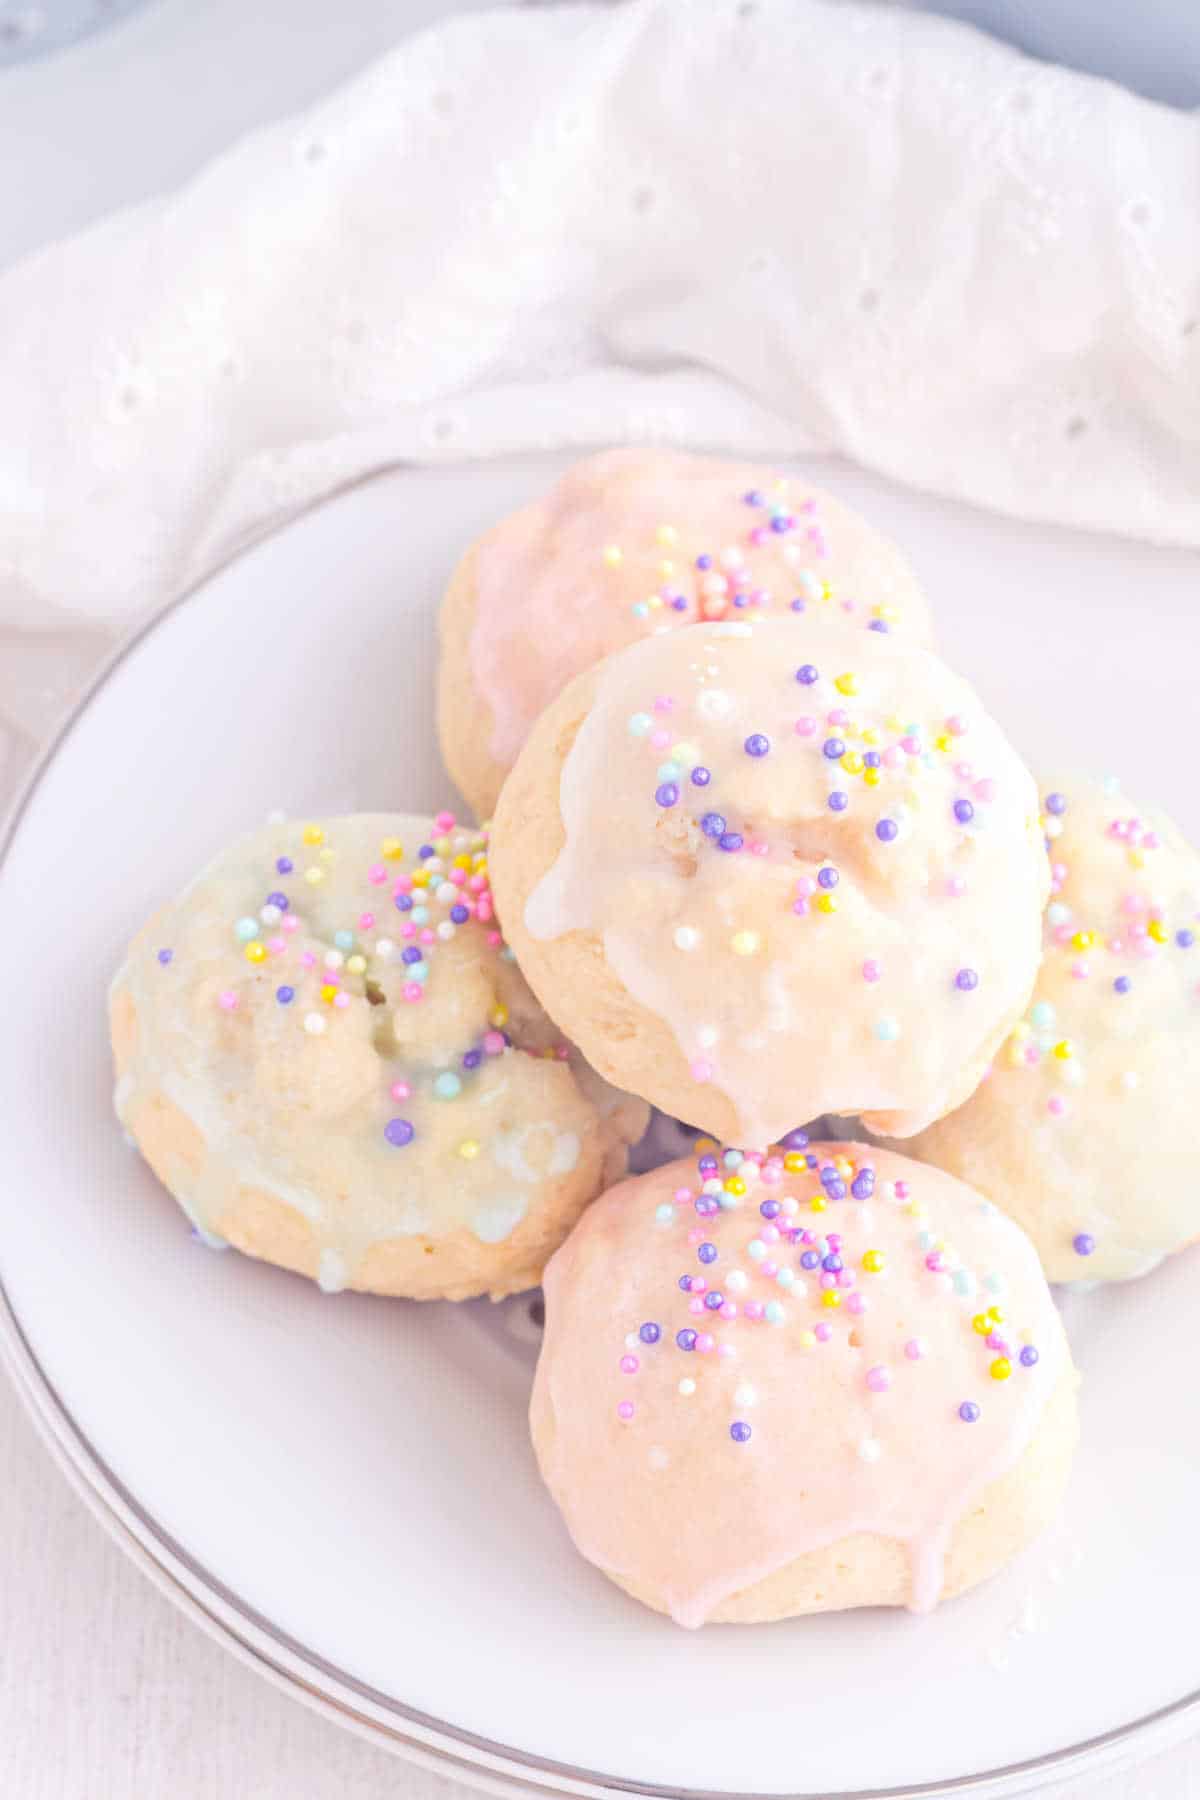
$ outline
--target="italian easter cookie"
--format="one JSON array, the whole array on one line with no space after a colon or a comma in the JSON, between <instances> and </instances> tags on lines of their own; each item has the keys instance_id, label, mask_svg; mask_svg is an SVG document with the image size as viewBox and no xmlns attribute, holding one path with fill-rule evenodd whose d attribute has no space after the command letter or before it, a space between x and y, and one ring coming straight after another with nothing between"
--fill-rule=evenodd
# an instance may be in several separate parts
<instances>
[{"instance_id":1,"label":"italian easter cookie","mask_svg":"<svg viewBox=\"0 0 1200 1800\"><path fill-rule=\"evenodd\" d=\"M1064 1333L1032 1245L994 1205L944 1173L859 1144L813 1143L799 1134L767 1156L705 1154L623 1183L591 1208L545 1272L546 1330L531 1405L531 1430L542 1473L580 1552L636 1598L691 1628L709 1621L754 1622L865 1605L904 1605L921 1612L991 1576L1037 1534L1058 1509L1077 1437L1076 1379Z\"/></svg>"},{"instance_id":2,"label":"italian easter cookie","mask_svg":"<svg viewBox=\"0 0 1200 1800\"><path fill-rule=\"evenodd\" d=\"M604 1075L725 1141L764 1146L808 1116L859 1113L888 1135L909 1136L967 1098L1025 1007L1036 975L1049 873L1034 782L971 688L931 653L879 634L785 620L691 626L626 648L575 681L538 722L505 788L492 833L492 871L500 916L532 987Z\"/></svg>"},{"instance_id":3,"label":"italian easter cookie","mask_svg":"<svg viewBox=\"0 0 1200 1800\"><path fill-rule=\"evenodd\" d=\"M679 624L770 613L849 620L882 635L894 630L918 644L932 637L928 604L897 547L846 507L799 477L779 475L765 467L661 450L621 449L590 457L571 468L544 496L499 523L470 548L452 578L442 609L439 717L443 753L450 773L481 818L491 817L504 779L535 720L573 676L625 645Z\"/></svg>"},{"instance_id":4,"label":"italian easter cookie","mask_svg":"<svg viewBox=\"0 0 1200 1800\"><path fill-rule=\"evenodd\" d=\"M1200 1198L1195 1187L1200 1128L1200 858L1168 817L1136 806L1115 782L1060 781L1048 784L1042 807L1052 864L1053 890L1045 918L1045 951L1032 1002L1003 1047L989 1076L967 1103L911 1142L911 1152L979 1186L1015 1217L1033 1239L1051 1281L1134 1277L1200 1235Z\"/></svg>"},{"instance_id":5,"label":"italian easter cookie","mask_svg":"<svg viewBox=\"0 0 1200 1800\"><path fill-rule=\"evenodd\" d=\"M526 987L494 921L484 838L438 818L372 815L268 824L227 849L140 933L113 984L110 1004L118 1116L202 1236L314 1278L328 1291L345 1287L416 1298L499 1296L536 1284L547 1259L593 1196L626 1171L628 1149L647 1124L646 1105L608 1087L561 1039Z\"/></svg>"}]
</instances>

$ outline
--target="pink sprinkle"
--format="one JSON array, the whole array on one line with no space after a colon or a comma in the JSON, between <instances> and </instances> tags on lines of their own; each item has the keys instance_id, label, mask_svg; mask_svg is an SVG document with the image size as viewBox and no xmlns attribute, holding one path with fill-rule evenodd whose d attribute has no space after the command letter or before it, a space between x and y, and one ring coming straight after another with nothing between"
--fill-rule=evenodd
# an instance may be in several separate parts
<instances>
[{"instance_id":1,"label":"pink sprinkle","mask_svg":"<svg viewBox=\"0 0 1200 1800\"><path fill-rule=\"evenodd\" d=\"M1121 910L1128 915L1136 915L1141 913L1145 910L1147 904L1143 897L1134 892L1128 892L1121 900Z\"/></svg>"},{"instance_id":2,"label":"pink sprinkle","mask_svg":"<svg viewBox=\"0 0 1200 1800\"><path fill-rule=\"evenodd\" d=\"M815 734L817 727L817 720L808 714L797 719L795 725L795 732L802 737L808 737Z\"/></svg>"},{"instance_id":3,"label":"pink sprinkle","mask_svg":"<svg viewBox=\"0 0 1200 1800\"><path fill-rule=\"evenodd\" d=\"M1039 1047L1030 1043L1026 1047L1023 1053L1025 1062L1030 1066L1036 1066L1040 1063L1041 1057L1041 1053Z\"/></svg>"},{"instance_id":4,"label":"pink sprinkle","mask_svg":"<svg viewBox=\"0 0 1200 1800\"><path fill-rule=\"evenodd\" d=\"M849 721L849 715L845 708L836 707L827 714L827 721L830 726L845 727Z\"/></svg>"},{"instance_id":5,"label":"pink sprinkle","mask_svg":"<svg viewBox=\"0 0 1200 1800\"><path fill-rule=\"evenodd\" d=\"M988 1348L999 1354L1006 1355L1010 1352L1010 1345L1001 1332L990 1332L985 1340Z\"/></svg>"},{"instance_id":6,"label":"pink sprinkle","mask_svg":"<svg viewBox=\"0 0 1200 1800\"><path fill-rule=\"evenodd\" d=\"M219 1006L224 1010L232 1012L238 1008L239 1000L237 993L231 990L226 990L219 995L218 1002Z\"/></svg>"},{"instance_id":7,"label":"pink sprinkle","mask_svg":"<svg viewBox=\"0 0 1200 1800\"><path fill-rule=\"evenodd\" d=\"M931 1272L940 1273L945 1269L945 1260L943 1254L938 1251L933 1251L925 1258L926 1266Z\"/></svg>"},{"instance_id":8,"label":"pink sprinkle","mask_svg":"<svg viewBox=\"0 0 1200 1800\"><path fill-rule=\"evenodd\" d=\"M807 916L810 911L809 901L800 897L793 901L791 909L796 916Z\"/></svg>"},{"instance_id":9,"label":"pink sprinkle","mask_svg":"<svg viewBox=\"0 0 1200 1800\"><path fill-rule=\"evenodd\" d=\"M759 1235L763 1242L768 1243L778 1243L780 1236L778 1228L773 1223L767 1223L761 1228Z\"/></svg>"},{"instance_id":10,"label":"pink sprinkle","mask_svg":"<svg viewBox=\"0 0 1200 1800\"><path fill-rule=\"evenodd\" d=\"M995 799L996 787L995 781L991 778L982 778L975 783L973 790L974 797L983 803L990 803Z\"/></svg>"},{"instance_id":11,"label":"pink sprinkle","mask_svg":"<svg viewBox=\"0 0 1200 1800\"><path fill-rule=\"evenodd\" d=\"M499 1031L491 1030L486 1033L482 1041L484 1051L488 1056L500 1055L506 1047L503 1034Z\"/></svg>"},{"instance_id":12,"label":"pink sprinkle","mask_svg":"<svg viewBox=\"0 0 1200 1800\"><path fill-rule=\"evenodd\" d=\"M421 929L419 936L420 942L427 945L432 944L436 941L435 934L432 928L425 927Z\"/></svg>"},{"instance_id":13,"label":"pink sprinkle","mask_svg":"<svg viewBox=\"0 0 1200 1800\"><path fill-rule=\"evenodd\" d=\"M434 825L440 836L452 831L456 822L456 814L446 811L441 811L434 817Z\"/></svg>"},{"instance_id":14,"label":"pink sprinkle","mask_svg":"<svg viewBox=\"0 0 1200 1800\"><path fill-rule=\"evenodd\" d=\"M500 931L490 931L486 937L486 941L489 947L494 948L500 948L503 944L503 939Z\"/></svg>"},{"instance_id":15,"label":"pink sprinkle","mask_svg":"<svg viewBox=\"0 0 1200 1800\"><path fill-rule=\"evenodd\" d=\"M403 990L403 996L405 1000L411 1003L420 1001L423 997L424 991L420 983L405 983Z\"/></svg>"},{"instance_id":16,"label":"pink sprinkle","mask_svg":"<svg viewBox=\"0 0 1200 1800\"><path fill-rule=\"evenodd\" d=\"M1052 935L1055 943L1061 946L1069 943L1073 934L1070 925L1063 924L1054 928Z\"/></svg>"},{"instance_id":17,"label":"pink sprinkle","mask_svg":"<svg viewBox=\"0 0 1200 1800\"><path fill-rule=\"evenodd\" d=\"M849 1295L846 1303L848 1311L859 1316L867 1310L867 1303L860 1292L855 1291Z\"/></svg>"},{"instance_id":18,"label":"pink sprinkle","mask_svg":"<svg viewBox=\"0 0 1200 1800\"><path fill-rule=\"evenodd\" d=\"M400 933L401 937L407 940L413 938L416 934L416 927L406 920L400 927Z\"/></svg>"},{"instance_id":19,"label":"pink sprinkle","mask_svg":"<svg viewBox=\"0 0 1200 1800\"><path fill-rule=\"evenodd\" d=\"M636 1356L630 1355L621 1357L620 1366L622 1372L627 1375L632 1375L638 1372L640 1365L639 1360Z\"/></svg>"},{"instance_id":20,"label":"pink sprinkle","mask_svg":"<svg viewBox=\"0 0 1200 1800\"><path fill-rule=\"evenodd\" d=\"M766 1259L759 1264L762 1275L769 1279L773 1279L778 1273L778 1264L770 1259Z\"/></svg>"},{"instance_id":21,"label":"pink sprinkle","mask_svg":"<svg viewBox=\"0 0 1200 1800\"><path fill-rule=\"evenodd\" d=\"M623 1401L618 1404L616 1411L619 1418L623 1421L627 1422L634 1417L635 1409L634 1404L629 1401Z\"/></svg>"},{"instance_id":22,"label":"pink sprinkle","mask_svg":"<svg viewBox=\"0 0 1200 1800\"><path fill-rule=\"evenodd\" d=\"M751 854L759 857L763 857L769 854L770 847L768 842L763 839L756 838L751 840L747 847Z\"/></svg>"},{"instance_id":23,"label":"pink sprinkle","mask_svg":"<svg viewBox=\"0 0 1200 1800\"><path fill-rule=\"evenodd\" d=\"M380 885L387 879L387 872L385 868L382 864L376 864L371 866L368 872L368 880L374 885Z\"/></svg>"},{"instance_id":24,"label":"pink sprinkle","mask_svg":"<svg viewBox=\"0 0 1200 1800\"><path fill-rule=\"evenodd\" d=\"M480 893L486 888L487 882L486 877L480 874L474 874L469 879L467 883L468 890L473 893Z\"/></svg>"},{"instance_id":25,"label":"pink sprinkle","mask_svg":"<svg viewBox=\"0 0 1200 1800\"><path fill-rule=\"evenodd\" d=\"M718 1347L717 1353L720 1358L731 1359L736 1358L737 1354L737 1348L731 1343L723 1342Z\"/></svg>"},{"instance_id":26,"label":"pink sprinkle","mask_svg":"<svg viewBox=\"0 0 1200 1800\"><path fill-rule=\"evenodd\" d=\"M780 1165L769 1163L761 1170L761 1180L766 1185L778 1185L783 1178L783 1171Z\"/></svg>"},{"instance_id":27,"label":"pink sprinkle","mask_svg":"<svg viewBox=\"0 0 1200 1800\"><path fill-rule=\"evenodd\" d=\"M347 1007L350 1003L350 996L343 992L336 995L333 1003L336 1008L343 1009Z\"/></svg>"},{"instance_id":28,"label":"pink sprinkle","mask_svg":"<svg viewBox=\"0 0 1200 1800\"><path fill-rule=\"evenodd\" d=\"M283 952L286 948L286 941L281 937L273 937L267 941L267 947L270 953L277 955Z\"/></svg>"},{"instance_id":29,"label":"pink sprinkle","mask_svg":"<svg viewBox=\"0 0 1200 1800\"><path fill-rule=\"evenodd\" d=\"M966 723L961 716L956 714L949 717L945 722L947 732L953 736L961 736L965 734L967 729Z\"/></svg>"},{"instance_id":30,"label":"pink sprinkle","mask_svg":"<svg viewBox=\"0 0 1200 1800\"><path fill-rule=\"evenodd\" d=\"M671 696L661 695L655 698L653 704L654 711L660 713L669 713L674 709L675 701Z\"/></svg>"},{"instance_id":31,"label":"pink sprinkle","mask_svg":"<svg viewBox=\"0 0 1200 1800\"><path fill-rule=\"evenodd\" d=\"M707 1280L702 1276L697 1275L691 1278L691 1286L690 1290L693 1294L702 1295L707 1291L708 1285Z\"/></svg>"},{"instance_id":32,"label":"pink sprinkle","mask_svg":"<svg viewBox=\"0 0 1200 1800\"><path fill-rule=\"evenodd\" d=\"M919 754L921 750L920 740L910 735L901 738L901 747L907 754L911 756Z\"/></svg>"},{"instance_id":33,"label":"pink sprinkle","mask_svg":"<svg viewBox=\"0 0 1200 1800\"><path fill-rule=\"evenodd\" d=\"M369 930L375 925L375 915L369 912L365 912L359 915L358 925L361 930Z\"/></svg>"},{"instance_id":34,"label":"pink sprinkle","mask_svg":"<svg viewBox=\"0 0 1200 1800\"><path fill-rule=\"evenodd\" d=\"M467 870L460 868L455 868L448 872L448 880L455 886L463 886L467 879Z\"/></svg>"},{"instance_id":35,"label":"pink sprinkle","mask_svg":"<svg viewBox=\"0 0 1200 1800\"><path fill-rule=\"evenodd\" d=\"M715 1339L711 1334L702 1333L697 1336L695 1348L701 1354L711 1353L715 1347Z\"/></svg>"},{"instance_id":36,"label":"pink sprinkle","mask_svg":"<svg viewBox=\"0 0 1200 1800\"><path fill-rule=\"evenodd\" d=\"M300 961L303 967L310 968L316 965L316 956L310 951L301 952Z\"/></svg>"},{"instance_id":37,"label":"pink sprinkle","mask_svg":"<svg viewBox=\"0 0 1200 1800\"><path fill-rule=\"evenodd\" d=\"M699 1316L703 1314L705 1310L702 1299L694 1296L689 1302L689 1312L694 1315Z\"/></svg>"},{"instance_id":38,"label":"pink sprinkle","mask_svg":"<svg viewBox=\"0 0 1200 1800\"><path fill-rule=\"evenodd\" d=\"M706 1083L712 1080L714 1071L711 1063L699 1058L690 1065L690 1073L692 1078L699 1083Z\"/></svg>"},{"instance_id":39,"label":"pink sprinkle","mask_svg":"<svg viewBox=\"0 0 1200 1800\"><path fill-rule=\"evenodd\" d=\"M1087 979L1090 972L1088 963L1085 961L1077 961L1072 966L1071 972L1073 977L1078 980Z\"/></svg>"},{"instance_id":40,"label":"pink sprinkle","mask_svg":"<svg viewBox=\"0 0 1200 1800\"><path fill-rule=\"evenodd\" d=\"M946 890L949 895L956 898L961 897L967 892L967 884L965 878L959 875L952 875L947 879Z\"/></svg>"},{"instance_id":41,"label":"pink sprinkle","mask_svg":"<svg viewBox=\"0 0 1200 1800\"><path fill-rule=\"evenodd\" d=\"M820 1342L828 1342L832 1334L832 1328L828 1322L824 1321L819 1321L814 1327L814 1334Z\"/></svg>"},{"instance_id":42,"label":"pink sprinkle","mask_svg":"<svg viewBox=\"0 0 1200 1800\"><path fill-rule=\"evenodd\" d=\"M915 1337L905 1342L904 1353L907 1358L913 1361L920 1360L927 1354L927 1346L924 1340L919 1337Z\"/></svg>"},{"instance_id":43,"label":"pink sprinkle","mask_svg":"<svg viewBox=\"0 0 1200 1800\"><path fill-rule=\"evenodd\" d=\"M970 783L974 774L973 766L967 761L960 761L954 765L954 773L959 780L965 783Z\"/></svg>"},{"instance_id":44,"label":"pink sprinkle","mask_svg":"<svg viewBox=\"0 0 1200 1800\"><path fill-rule=\"evenodd\" d=\"M749 534L751 543L756 546L760 547L767 542L769 534L767 528L761 526L756 528Z\"/></svg>"},{"instance_id":45,"label":"pink sprinkle","mask_svg":"<svg viewBox=\"0 0 1200 1800\"><path fill-rule=\"evenodd\" d=\"M764 1304L756 1299L745 1302L744 1315L748 1320L760 1320L764 1315Z\"/></svg>"},{"instance_id":46,"label":"pink sprinkle","mask_svg":"<svg viewBox=\"0 0 1200 1800\"><path fill-rule=\"evenodd\" d=\"M671 741L671 735L665 730L661 728L651 733L649 743L656 750L661 750L667 748Z\"/></svg>"},{"instance_id":47,"label":"pink sprinkle","mask_svg":"<svg viewBox=\"0 0 1200 1800\"><path fill-rule=\"evenodd\" d=\"M891 769L899 767L904 761L903 752L896 746L891 746L883 752L882 760L885 766Z\"/></svg>"},{"instance_id":48,"label":"pink sprinkle","mask_svg":"<svg viewBox=\"0 0 1200 1800\"><path fill-rule=\"evenodd\" d=\"M862 966L863 979L869 983L876 983L881 977L882 971L880 963L874 959L868 959Z\"/></svg>"},{"instance_id":49,"label":"pink sprinkle","mask_svg":"<svg viewBox=\"0 0 1200 1800\"><path fill-rule=\"evenodd\" d=\"M882 1365L876 1365L867 1372L866 1383L869 1389L873 1392L879 1393L889 1390L891 1383L891 1378L888 1369Z\"/></svg>"},{"instance_id":50,"label":"pink sprinkle","mask_svg":"<svg viewBox=\"0 0 1200 1800\"><path fill-rule=\"evenodd\" d=\"M703 1228L697 1226L689 1229L687 1241L691 1245L696 1245L703 1241L705 1234Z\"/></svg>"},{"instance_id":51,"label":"pink sprinkle","mask_svg":"<svg viewBox=\"0 0 1200 1800\"><path fill-rule=\"evenodd\" d=\"M1059 1117L1065 1115L1067 1108L1065 1099L1059 1095L1052 1095L1047 1102L1048 1111L1054 1116Z\"/></svg>"},{"instance_id":52,"label":"pink sprinkle","mask_svg":"<svg viewBox=\"0 0 1200 1800\"><path fill-rule=\"evenodd\" d=\"M402 1101L411 1097L412 1089L410 1084L404 1080L398 1080L391 1084L389 1091L392 1098L398 1101Z\"/></svg>"},{"instance_id":53,"label":"pink sprinkle","mask_svg":"<svg viewBox=\"0 0 1200 1800\"><path fill-rule=\"evenodd\" d=\"M906 1180L900 1179L894 1183L896 1198L902 1200L909 1198L909 1185Z\"/></svg>"},{"instance_id":54,"label":"pink sprinkle","mask_svg":"<svg viewBox=\"0 0 1200 1800\"><path fill-rule=\"evenodd\" d=\"M855 1284L855 1278L851 1271L843 1270L836 1275L837 1285L839 1289L847 1289L852 1288Z\"/></svg>"},{"instance_id":55,"label":"pink sprinkle","mask_svg":"<svg viewBox=\"0 0 1200 1800\"><path fill-rule=\"evenodd\" d=\"M735 1302L726 1300L719 1310L719 1316L724 1319L731 1320L737 1317L738 1309Z\"/></svg>"},{"instance_id":56,"label":"pink sprinkle","mask_svg":"<svg viewBox=\"0 0 1200 1800\"><path fill-rule=\"evenodd\" d=\"M676 1205L686 1205L690 1203L694 1197L692 1191L686 1187L680 1187L675 1190L673 1196L673 1200Z\"/></svg>"},{"instance_id":57,"label":"pink sprinkle","mask_svg":"<svg viewBox=\"0 0 1200 1800\"><path fill-rule=\"evenodd\" d=\"M294 914L288 913L281 922L281 928L284 932L289 934L293 933L300 928L300 921Z\"/></svg>"},{"instance_id":58,"label":"pink sprinkle","mask_svg":"<svg viewBox=\"0 0 1200 1800\"><path fill-rule=\"evenodd\" d=\"M817 885L814 878L805 876L797 879L796 886L797 891L801 896L806 898L810 897L815 893Z\"/></svg>"},{"instance_id":59,"label":"pink sprinkle","mask_svg":"<svg viewBox=\"0 0 1200 1800\"><path fill-rule=\"evenodd\" d=\"M411 875L403 874L396 878L393 888L393 894L397 896L401 894L411 893L413 889L413 883Z\"/></svg>"},{"instance_id":60,"label":"pink sprinkle","mask_svg":"<svg viewBox=\"0 0 1200 1800\"><path fill-rule=\"evenodd\" d=\"M835 1272L831 1271L824 1271L819 1278L820 1286L824 1289L834 1289L837 1285L837 1276Z\"/></svg>"}]
</instances>

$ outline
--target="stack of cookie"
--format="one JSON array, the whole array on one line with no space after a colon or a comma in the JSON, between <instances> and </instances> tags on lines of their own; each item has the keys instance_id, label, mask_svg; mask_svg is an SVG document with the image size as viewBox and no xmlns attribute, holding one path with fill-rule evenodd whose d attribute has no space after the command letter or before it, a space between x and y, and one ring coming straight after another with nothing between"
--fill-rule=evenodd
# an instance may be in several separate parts
<instances>
[{"instance_id":1,"label":"stack of cookie","mask_svg":"<svg viewBox=\"0 0 1200 1800\"><path fill-rule=\"evenodd\" d=\"M112 987L118 1114L200 1234L338 1287L416 1298L500 1297L545 1279L546 1333L531 1405L534 1441L546 1480L581 1551L632 1594L689 1625L883 1603L927 1608L999 1568L1058 1507L1076 1439L1076 1374L1047 1281L1134 1276L1196 1235L1186 1180L1191 1082L1200 1059L1200 1003L1190 954L1200 901L1200 862L1169 822L1140 813L1111 784L1037 783L970 687L932 652L929 606L896 548L834 500L795 477L678 454L618 450L588 460L466 552L443 605L439 705L445 761L487 831L445 814L271 822L224 854L144 929ZM624 1180L653 1106L690 1129L689 1156Z\"/></svg>"}]
</instances>

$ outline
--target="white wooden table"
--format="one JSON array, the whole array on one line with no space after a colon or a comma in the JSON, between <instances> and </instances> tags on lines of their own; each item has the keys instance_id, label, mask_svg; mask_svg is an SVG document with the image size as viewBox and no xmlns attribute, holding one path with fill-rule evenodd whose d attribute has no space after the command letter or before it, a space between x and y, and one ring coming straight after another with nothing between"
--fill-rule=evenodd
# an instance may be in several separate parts
<instances>
[{"instance_id":1,"label":"white wooden table","mask_svg":"<svg viewBox=\"0 0 1200 1800\"><path fill-rule=\"evenodd\" d=\"M414 1769L326 1723L251 1674L176 1613L109 1541L50 1462L10 1387L0 1376L0 1795L6 1800L366 1800L401 1794L416 1800L467 1800L463 1788ZM41 63L0 74L0 167L22 173L0 189L0 270L20 254L113 208L178 181L244 129L302 105L415 27L476 0L160 0L112 32ZM24 768L70 700L89 648L78 640L8 643L0 634L0 661L8 663L7 708L0 718L0 813L11 798ZM1200 1745L1188 1745L1120 1778L1070 1789L1071 1800L1200 1800Z\"/></svg>"}]
</instances>

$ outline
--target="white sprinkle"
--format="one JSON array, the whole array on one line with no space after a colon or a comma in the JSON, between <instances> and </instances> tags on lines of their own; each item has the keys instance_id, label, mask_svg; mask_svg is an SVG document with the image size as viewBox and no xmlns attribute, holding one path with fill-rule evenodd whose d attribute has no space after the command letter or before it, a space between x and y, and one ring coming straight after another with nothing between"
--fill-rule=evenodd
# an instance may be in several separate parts
<instances>
[{"instance_id":1,"label":"white sprinkle","mask_svg":"<svg viewBox=\"0 0 1200 1800\"><path fill-rule=\"evenodd\" d=\"M683 951L690 951L696 949L701 940L701 934L697 929L687 926L680 926L675 930L674 939L676 947Z\"/></svg>"},{"instance_id":2,"label":"white sprinkle","mask_svg":"<svg viewBox=\"0 0 1200 1800\"><path fill-rule=\"evenodd\" d=\"M381 961L387 961L394 954L395 946L392 940L385 938L379 938L375 944L374 953Z\"/></svg>"},{"instance_id":3,"label":"white sprinkle","mask_svg":"<svg viewBox=\"0 0 1200 1800\"><path fill-rule=\"evenodd\" d=\"M747 1287L749 1278L744 1271L735 1268L729 1271L724 1280L724 1286L732 1292L741 1292Z\"/></svg>"},{"instance_id":4,"label":"white sprinkle","mask_svg":"<svg viewBox=\"0 0 1200 1800\"><path fill-rule=\"evenodd\" d=\"M637 1349L640 1341L637 1333L631 1332L626 1334L624 1341L626 1349L632 1351Z\"/></svg>"},{"instance_id":5,"label":"white sprinkle","mask_svg":"<svg viewBox=\"0 0 1200 1800\"><path fill-rule=\"evenodd\" d=\"M866 1437L859 1442L858 1449L858 1455L865 1462L873 1463L879 1460L882 1454L882 1446L876 1438Z\"/></svg>"},{"instance_id":6,"label":"white sprinkle","mask_svg":"<svg viewBox=\"0 0 1200 1800\"><path fill-rule=\"evenodd\" d=\"M339 969L343 964L345 959L341 951L334 949L326 952L323 959L325 967L332 969Z\"/></svg>"},{"instance_id":7,"label":"white sprinkle","mask_svg":"<svg viewBox=\"0 0 1200 1800\"><path fill-rule=\"evenodd\" d=\"M1126 1070L1121 1076L1121 1084L1123 1089L1129 1093L1139 1088L1140 1079L1138 1072L1134 1070Z\"/></svg>"},{"instance_id":8,"label":"white sprinkle","mask_svg":"<svg viewBox=\"0 0 1200 1800\"><path fill-rule=\"evenodd\" d=\"M661 1471L668 1467L670 1460L668 1452L660 1446L655 1446L650 1449L648 1456L648 1464L652 1471Z\"/></svg>"},{"instance_id":9,"label":"white sprinkle","mask_svg":"<svg viewBox=\"0 0 1200 1800\"><path fill-rule=\"evenodd\" d=\"M690 1396L694 1394L696 1390L696 1381L692 1378L685 1377L681 1379L678 1385L678 1392L684 1396Z\"/></svg>"},{"instance_id":10,"label":"white sprinkle","mask_svg":"<svg viewBox=\"0 0 1200 1800\"><path fill-rule=\"evenodd\" d=\"M273 809L266 815L266 822L273 825L282 823L286 821L287 815L282 809Z\"/></svg>"},{"instance_id":11,"label":"white sprinkle","mask_svg":"<svg viewBox=\"0 0 1200 1800\"><path fill-rule=\"evenodd\" d=\"M268 903L261 908L259 915L261 922L269 926L274 926L278 924L283 916L281 910L278 906Z\"/></svg>"},{"instance_id":12,"label":"white sprinkle","mask_svg":"<svg viewBox=\"0 0 1200 1800\"><path fill-rule=\"evenodd\" d=\"M319 1013L311 1012L304 1016L303 1025L306 1032L315 1036L323 1034L326 1030L326 1021Z\"/></svg>"},{"instance_id":13,"label":"white sprinkle","mask_svg":"<svg viewBox=\"0 0 1200 1800\"><path fill-rule=\"evenodd\" d=\"M756 1389L749 1383L743 1383L735 1390L734 1401L737 1406L748 1408L752 1407L757 1403L758 1397Z\"/></svg>"}]
</instances>

